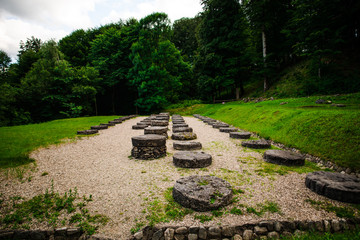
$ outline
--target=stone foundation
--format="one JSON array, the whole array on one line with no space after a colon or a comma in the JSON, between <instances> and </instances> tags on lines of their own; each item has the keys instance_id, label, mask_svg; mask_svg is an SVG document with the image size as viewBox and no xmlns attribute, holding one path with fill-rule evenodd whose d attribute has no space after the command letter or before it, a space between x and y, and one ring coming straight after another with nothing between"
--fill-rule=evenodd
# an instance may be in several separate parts
<instances>
[{"instance_id":1,"label":"stone foundation","mask_svg":"<svg viewBox=\"0 0 360 240\"><path fill-rule=\"evenodd\" d=\"M160 158L166 156L166 146L162 146L164 147L133 147L131 153L132 157L137 158L135 159L147 160Z\"/></svg>"},{"instance_id":2,"label":"stone foundation","mask_svg":"<svg viewBox=\"0 0 360 240\"><path fill-rule=\"evenodd\" d=\"M355 230L356 226L360 226L360 219L346 219L336 220L308 221L274 221L270 220L249 224L226 226L180 226L146 227L132 236L131 240L141 240L164 239L168 240L179 239L199 240L222 239L244 240L267 239L277 239L281 236L288 237L295 236L304 233L304 231L329 232L341 232L347 230Z\"/></svg>"}]
</instances>

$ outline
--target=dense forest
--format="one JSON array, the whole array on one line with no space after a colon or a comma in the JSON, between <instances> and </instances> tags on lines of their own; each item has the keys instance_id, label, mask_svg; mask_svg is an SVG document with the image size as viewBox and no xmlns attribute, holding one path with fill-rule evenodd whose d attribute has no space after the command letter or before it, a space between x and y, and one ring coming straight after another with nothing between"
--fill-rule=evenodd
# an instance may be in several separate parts
<instances>
[{"instance_id":1,"label":"dense forest","mask_svg":"<svg viewBox=\"0 0 360 240\"><path fill-rule=\"evenodd\" d=\"M82 116L155 112L171 104L186 100L201 100L205 102L212 102L217 99L238 99L247 94L246 85L261 86L261 92L266 92L283 76L296 66L302 66L290 74L303 87L299 95L343 93L360 91L360 1L354 0L242 0L200 0L204 10L193 18L184 18L176 20L172 25L166 13L153 13L140 20L132 19L90 29L79 29L58 41L43 41L35 37L29 37L25 42L21 41L16 64L12 62L6 52L0 50L0 126L26 124L62 118Z\"/></svg>"}]
</instances>

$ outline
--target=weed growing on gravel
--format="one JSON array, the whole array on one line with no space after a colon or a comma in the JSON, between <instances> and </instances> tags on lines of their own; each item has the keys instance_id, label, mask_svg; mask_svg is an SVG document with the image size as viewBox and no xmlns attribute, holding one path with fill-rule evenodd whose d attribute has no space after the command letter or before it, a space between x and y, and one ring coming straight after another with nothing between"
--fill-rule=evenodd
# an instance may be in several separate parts
<instances>
[{"instance_id":1,"label":"weed growing on gravel","mask_svg":"<svg viewBox=\"0 0 360 240\"><path fill-rule=\"evenodd\" d=\"M211 216L203 214L198 214L194 216L194 219L200 220L201 224L202 223L213 220L214 216Z\"/></svg>"},{"instance_id":2,"label":"weed growing on gravel","mask_svg":"<svg viewBox=\"0 0 360 240\"><path fill-rule=\"evenodd\" d=\"M132 228L131 228L130 232L131 230L131 234L134 234L140 230L145 224L142 222L136 222L139 220L135 219L136 223L134 227Z\"/></svg>"},{"instance_id":3,"label":"weed growing on gravel","mask_svg":"<svg viewBox=\"0 0 360 240\"><path fill-rule=\"evenodd\" d=\"M247 206L246 209L246 210L248 213L252 213L258 216L262 216L265 212L276 213L281 213L279 205L277 203L269 201L266 201L265 204L257 204L256 207Z\"/></svg>"},{"instance_id":4,"label":"weed growing on gravel","mask_svg":"<svg viewBox=\"0 0 360 240\"><path fill-rule=\"evenodd\" d=\"M158 198L154 198L154 200L150 202L147 208L147 214L146 218L148 221L150 226L153 226L158 223L163 222L168 222L171 220L180 220L188 214L191 214L193 211L190 209L185 208L181 206L181 205L174 201L172 194L173 188L168 188L164 193L165 202L160 201Z\"/></svg>"},{"instance_id":5,"label":"weed growing on gravel","mask_svg":"<svg viewBox=\"0 0 360 240\"><path fill-rule=\"evenodd\" d=\"M243 215L243 214L242 210L236 207L233 207L230 211L231 214L238 215Z\"/></svg>"},{"instance_id":6,"label":"weed growing on gravel","mask_svg":"<svg viewBox=\"0 0 360 240\"><path fill-rule=\"evenodd\" d=\"M350 207L338 207L333 205L329 202L317 201L310 199L306 199L305 202L310 203L314 208L318 210L322 209L328 212L333 212L335 213L337 217L344 218L353 218L357 217L360 213L360 205L353 205Z\"/></svg>"},{"instance_id":7,"label":"weed growing on gravel","mask_svg":"<svg viewBox=\"0 0 360 240\"><path fill-rule=\"evenodd\" d=\"M225 213L219 210L212 210L211 212L214 217L220 217Z\"/></svg>"},{"instance_id":8,"label":"weed growing on gravel","mask_svg":"<svg viewBox=\"0 0 360 240\"><path fill-rule=\"evenodd\" d=\"M94 234L100 224L105 225L109 219L102 215L90 215L88 209L84 207L92 200L92 197L84 197L80 200L78 196L77 190L70 190L62 195L54 191L52 186L51 191L48 190L43 194L38 195L26 201L22 198L18 196L12 197L8 203L2 200L0 206L3 210L3 216L0 216L0 223L7 228L17 229L18 228L27 228L30 223L37 222L47 223L49 226L56 227L60 225L64 225L68 222L70 224L75 224L90 235ZM65 215L67 217L59 217Z\"/></svg>"},{"instance_id":9,"label":"weed growing on gravel","mask_svg":"<svg viewBox=\"0 0 360 240\"><path fill-rule=\"evenodd\" d=\"M300 174L322 170L320 167L319 167L314 163L309 161L305 161L305 165L303 166L286 166L269 163L263 161L259 161L257 165L258 168L254 170L258 175L263 176L269 176L277 174L281 175L285 175L289 173L290 172L296 172Z\"/></svg>"}]
</instances>

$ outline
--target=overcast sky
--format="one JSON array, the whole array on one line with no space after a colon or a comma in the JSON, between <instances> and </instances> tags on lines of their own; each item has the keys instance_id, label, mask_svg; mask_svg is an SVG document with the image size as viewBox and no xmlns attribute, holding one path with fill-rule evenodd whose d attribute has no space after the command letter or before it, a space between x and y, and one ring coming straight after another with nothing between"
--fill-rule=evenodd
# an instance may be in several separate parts
<instances>
[{"instance_id":1,"label":"overcast sky","mask_svg":"<svg viewBox=\"0 0 360 240\"><path fill-rule=\"evenodd\" d=\"M39 38L44 41L51 39L58 40L77 29L86 29L102 25L113 22L117 22L121 19L125 20L134 17L138 20L154 12L166 12L172 22L183 17L193 17L201 11L200 0L0 0L0 49L3 50L15 60L19 49L20 40L24 41L32 36Z\"/></svg>"}]
</instances>

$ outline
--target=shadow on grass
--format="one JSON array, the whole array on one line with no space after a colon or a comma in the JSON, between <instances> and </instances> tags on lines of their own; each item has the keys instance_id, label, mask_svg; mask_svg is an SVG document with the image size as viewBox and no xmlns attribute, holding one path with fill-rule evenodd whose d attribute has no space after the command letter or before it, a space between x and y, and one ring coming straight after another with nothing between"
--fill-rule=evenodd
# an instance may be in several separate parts
<instances>
[{"instance_id":1,"label":"shadow on grass","mask_svg":"<svg viewBox=\"0 0 360 240\"><path fill-rule=\"evenodd\" d=\"M0 168L4 169L9 168L13 168L31 163L35 162L35 160L31 158L30 158L27 156L24 155L15 157L0 158Z\"/></svg>"}]
</instances>

